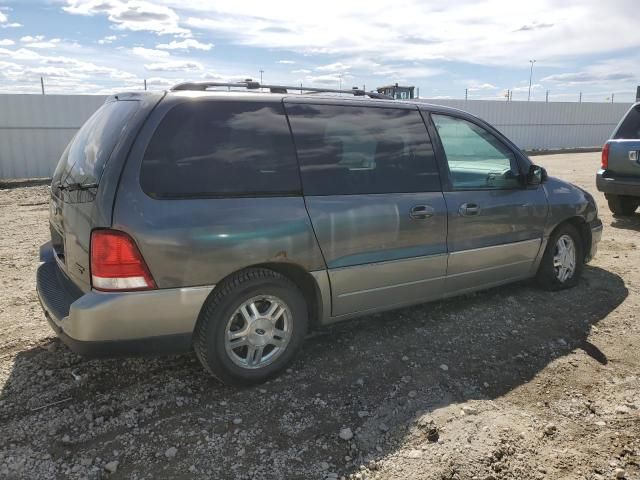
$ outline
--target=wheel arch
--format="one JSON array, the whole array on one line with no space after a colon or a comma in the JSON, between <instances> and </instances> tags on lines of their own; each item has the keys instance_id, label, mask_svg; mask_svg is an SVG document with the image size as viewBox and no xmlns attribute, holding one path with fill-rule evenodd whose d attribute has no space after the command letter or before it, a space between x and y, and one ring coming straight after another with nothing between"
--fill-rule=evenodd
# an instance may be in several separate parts
<instances>
[{"instance_id":1,"label":"wheel arch","mask_svg":"<svg viewBox=\"0 0 640 480\"><path fill-rule=\"evenodd\" d=\"M229 278L247 269L258 268L268 269L285 277L296 285L300 290L306 302L309 318L309 329L316 327L320 324L323 317L323 299L321 289L312 274L308 272L305 268L297 264L289 262L264 262L262 263L252 264L230 273L218 282L210 295Z\"/></svg>"}]
</instances>

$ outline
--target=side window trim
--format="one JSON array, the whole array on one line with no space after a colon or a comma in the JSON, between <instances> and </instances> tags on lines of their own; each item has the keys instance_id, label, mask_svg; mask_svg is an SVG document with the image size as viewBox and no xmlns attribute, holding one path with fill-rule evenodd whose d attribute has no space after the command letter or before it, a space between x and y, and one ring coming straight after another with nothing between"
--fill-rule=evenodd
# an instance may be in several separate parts
<instances>
[{"instance_id":1,"label":"side window trim","mask_svg":"<svg viewBox=\"0 0 640 480\"><path fill-rule=\"evenodd\" d=\"M444 192L453 190L452 182L448 165L441 140L431 116L432 112L433 111L420 109L420 113L422 117L433 146L436 162L439 172L441 186L441 190Z\"/></svg>"},{"instance_id":2,"label":"side window trim","mask_svg":"<svg viewBox=\"0 0 640 480\"><path fill-rule=\"evenodd\" d=\"M453 182L450 169L442 141L434 120L432 115L440 115L464 121L474 125L490 134L502 147L512 154L520 175L524 173L521 155L516 151L491 129L471 117L464 115L460 115L450 112L440 112L436 110L424 110L422 113L428 117L429 121L428 127L433 133L436 139L433 143L439 167L445 169L446 175L441 174L441 180L443 183L443 191L471 191L476 190L480 191L509 190L521 190L527 187L523 184L508 188L480 188L476 187L464 188L455 188ZM448 189L444 190L445 178Z\"/></svg>"}]
</instances>

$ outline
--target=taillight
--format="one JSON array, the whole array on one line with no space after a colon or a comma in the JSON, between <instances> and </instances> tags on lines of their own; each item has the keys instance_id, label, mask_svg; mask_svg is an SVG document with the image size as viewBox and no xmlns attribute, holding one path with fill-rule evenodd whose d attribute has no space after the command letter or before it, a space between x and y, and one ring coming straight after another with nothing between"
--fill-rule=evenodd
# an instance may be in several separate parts
<instances>
[{"instance_id":1,"label":"taillight","mask_svg":"<svg viewBox=\"0 0 640 480\"><path fill-rule=\"evenodd\" d=\"M103 229L93 231L91 235L90 255L91 259L91 276L93 288L104 291L141 290L154 289L156 285L136 244L128 234L115 230Z\"/></svg>"},{"instance_id":2,"label":"taillight","mask_svg":"<svg viewBox=\"0 0 640 480\"><path fill-rule=\"evenodd\" d=\"M610 144L606 143L603 148L602 150L601 159L601 168L603 169L607 169L608 167L609 155Z\"/></svg>"}]
</instances>

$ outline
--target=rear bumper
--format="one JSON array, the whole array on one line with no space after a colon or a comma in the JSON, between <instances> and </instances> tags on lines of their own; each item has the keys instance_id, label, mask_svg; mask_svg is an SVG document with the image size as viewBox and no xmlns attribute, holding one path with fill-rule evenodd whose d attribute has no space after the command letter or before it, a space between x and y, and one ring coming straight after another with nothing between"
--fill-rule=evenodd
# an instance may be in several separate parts
<instances>
[{"instance_id":1,"label":"rear bumper","mask_svg":"<svg viewBox=\"0 0 640 480\"><path fill-rule=\"evenodd\" d=\"M596 185L598 190L606 194L616 195L633 196L640 197L640 177L616 177L613 173L606 170L599 170L596 177Z\"/></svg>"},{"instance_id":2,"label":"rear bumper","mask_svg":"<svg viewBox=\"0 0 640 480\"><path fill-rule=\"evenodd\" d=\"M37 274L37 293L48 322L61 340L77 353L90 356L108 356L170 353L190 350L191 338L200 309L213 287L195 287L175 289L164 289L140 292L105 293L96 291L82 292L67 278L54 261L40 264Z\"/></svg>"}]
</instances>

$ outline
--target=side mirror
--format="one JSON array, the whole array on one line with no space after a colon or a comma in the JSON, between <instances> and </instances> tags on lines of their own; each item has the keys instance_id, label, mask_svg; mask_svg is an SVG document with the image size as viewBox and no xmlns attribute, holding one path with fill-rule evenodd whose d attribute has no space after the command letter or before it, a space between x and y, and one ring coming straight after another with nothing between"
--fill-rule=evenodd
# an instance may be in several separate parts
<instances>
[{"instance_id":1,"label":"side mirror","mask_svg":"<svg viewBox=\"0 0 640 480\"><path fill-rule=\"evenodd\" d=\"M528 185L539 185L543 183L547 180L548 176L546 170L542 167L532 164L529 169L526 180Z\"/></svg>"}]
</instances>

